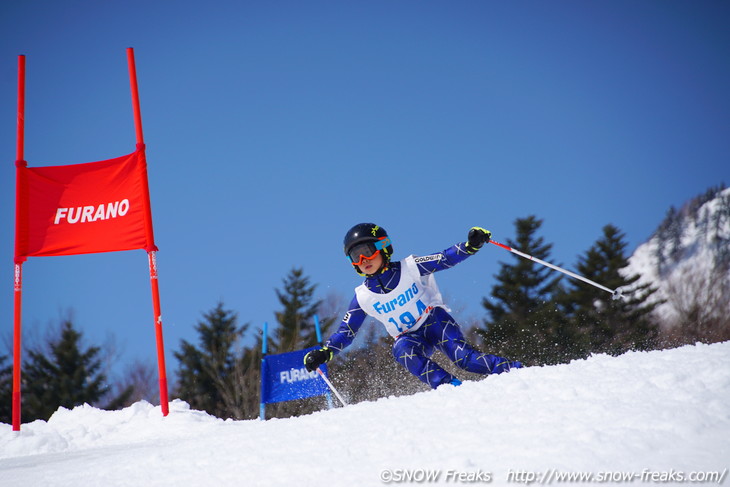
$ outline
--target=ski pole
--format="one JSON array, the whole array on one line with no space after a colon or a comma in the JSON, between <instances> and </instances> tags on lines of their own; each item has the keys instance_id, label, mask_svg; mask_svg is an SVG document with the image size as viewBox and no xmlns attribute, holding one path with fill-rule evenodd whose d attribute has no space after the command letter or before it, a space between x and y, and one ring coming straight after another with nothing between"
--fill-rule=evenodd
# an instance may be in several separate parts
<instances>
[{"instance_id":1,"label":"ski pole","mask_svg":"<svg viewBox=\"0 0 730 487\"><path fill-rule=\"evenodd\" d=\"M569 276L587 283L612 294L612 299L618 299L622 298L622 290L618 288L614 290L597 283L589 279L537 258L525 253L519 251L501 243L491 240L489 241L491 243L529 260L533 261L565 274Z\"/></svg>"},{"instance_id":2,"label":"ski pole","mask_svg":"<svg viewBox=\"0 0 730 487\"><path fill-rule=\"evenodd\" d=\"M347 403L345 401L332 384L320 368L318 367L316 370L327 385L332 391L342 404L343 406L347 406Z\"/></svg>"}]
</instances>

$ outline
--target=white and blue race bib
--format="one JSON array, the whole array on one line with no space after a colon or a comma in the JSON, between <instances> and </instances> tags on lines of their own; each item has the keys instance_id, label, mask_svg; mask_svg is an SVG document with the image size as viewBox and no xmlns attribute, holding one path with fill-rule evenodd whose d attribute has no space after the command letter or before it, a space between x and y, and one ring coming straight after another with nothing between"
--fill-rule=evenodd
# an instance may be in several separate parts
<instances>
[{"instance_id":1,"label":"white and blue race bib","mask_svg":"<svg viewBox=\"0 0 730 487\"><path fill-rule=\"evenodd\" d=\"M421 276L413 256L407 256L401 263L401 273L398 285L395 289L385 294L373 293L364 284L357 287L355 291L360 307L368 314L381 322L391 336L396 337L402 334L418 329L422 324L425 318L434 307L441 307L449 311L444 304L433 274Z\"/></svg>"}]
</instances>

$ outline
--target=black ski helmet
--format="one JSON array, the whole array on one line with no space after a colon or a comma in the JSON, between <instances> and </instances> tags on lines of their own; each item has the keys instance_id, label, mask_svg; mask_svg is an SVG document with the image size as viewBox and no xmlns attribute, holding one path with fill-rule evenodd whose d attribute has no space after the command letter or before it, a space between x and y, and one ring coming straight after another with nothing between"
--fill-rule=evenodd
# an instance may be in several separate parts
<instances>
[{"instance_id":1,"label":"black ski helmet","mask_svg":"<svg viewBox=\"0 0 730 487\"><path fill-rule=\"evenodd\" d=\"M373 223L361 223L352 227L346 234L344 238L344 252L347 257L349 252L355 245L366 242L377 242L389 237L385 229ZM382 249L385 265L389 262L393 252L392 244L389 244ZM356 265L356 269L359 270Z\"/></svg>"}]
</instances>

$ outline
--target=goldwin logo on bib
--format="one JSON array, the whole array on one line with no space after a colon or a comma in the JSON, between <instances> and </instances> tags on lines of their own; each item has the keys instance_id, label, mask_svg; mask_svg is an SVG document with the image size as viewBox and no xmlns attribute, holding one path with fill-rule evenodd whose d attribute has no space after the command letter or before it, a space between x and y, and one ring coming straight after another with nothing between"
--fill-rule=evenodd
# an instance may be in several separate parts
<instances>
[{"instance_id":1,"label":"goldwin logo on bib","mask_svg":"<svg viewBox=\"0 0 730 487\"><path fill-rule=\"evenodd\" d=\"M440 260L441 256L439 255L429 255L431 256L427 256L417 257L413 259L416 264L433 261Z\"/></svg>"}]
</instances>

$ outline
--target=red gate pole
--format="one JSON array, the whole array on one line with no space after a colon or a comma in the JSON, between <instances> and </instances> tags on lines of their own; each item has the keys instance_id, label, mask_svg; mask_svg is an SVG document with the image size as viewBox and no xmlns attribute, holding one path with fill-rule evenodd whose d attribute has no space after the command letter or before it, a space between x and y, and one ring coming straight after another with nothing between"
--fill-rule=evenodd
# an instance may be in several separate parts
<instances>
[{"instance_id":1,"label":"red gate pole","mask_svg":"<svg viewBox=\"0 0 730 487\"><path fill-rule=\"evenodd\" d=\"M17 253L18 245L16 240L16 250L14 269L14 317L13 350L12 411L12 431L20 431L21 417L21 350L22 322L21 318L22 310L22 264L26 257L18 257ZM19 186L20 168L28 165L24 160L24 132L25 110L25 55L20 55L18 59L18 98L17 121L16 170L16 238L17 240L19 234L17 226L20 218L20 201Z\"/></svg>"},{"instance_id":2,"label":"red gate pole","mask_svg":"<svg viewBox=\"0 0 730 487\"><path fill-rule=\"evenodd\" d=\"M21 336L22 332L21 319L22 295L22 263L16 262L15 267L14 302L14 328L13 351L13 380L12 403L12 431L20 431L21 417Z\"/></svg>"},{"instance_id":3,"label":"red gate pole","mask_svg":"<svg viewBox=\"0 0 730 487\"><path fill-rule=\"evenodd\" d=\"M154 322L156 338L161 409L163 416L167 416L169 412L168 394L162 328L161 308L160 304L156 255L157 248L154 244L154 240L146 166L145 162L143 175L145 199L145 223L148 247L146 249L148 257L153 306ZM145 146L144 142L135 63L133 48L127 48L127 54L136 134L137 150L144 159Z\"/></svg>"}]
</instances>

